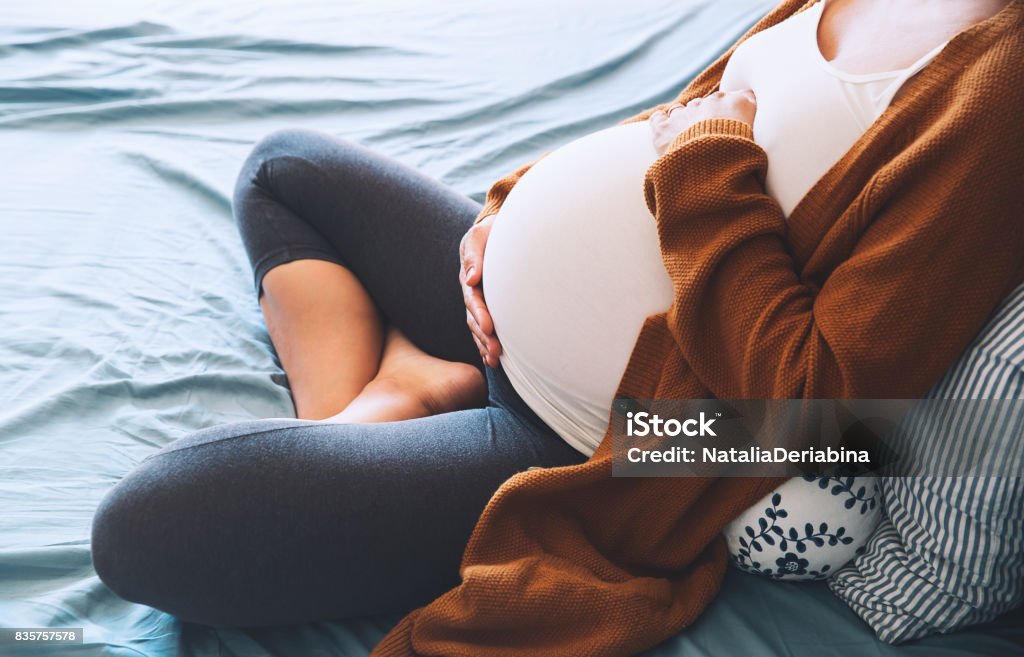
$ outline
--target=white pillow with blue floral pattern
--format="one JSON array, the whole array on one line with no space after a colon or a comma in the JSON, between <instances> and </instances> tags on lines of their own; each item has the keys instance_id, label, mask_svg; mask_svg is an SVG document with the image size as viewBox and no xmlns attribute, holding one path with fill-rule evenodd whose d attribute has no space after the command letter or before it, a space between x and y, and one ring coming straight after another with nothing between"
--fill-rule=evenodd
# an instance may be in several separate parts
<instances>
[{"instance_id":1,"label":"white pillow with blue floral pattern","mask_svg":"<svg viewBox=\"0 0 1024 657\"><path fill-rule=\"evenodd\" d=\"M881 517L881 495L877 477L806 476L790 479L739 516L724 529L732 564L743 570L776 579L799 580L824 579L862 552Z\"/></svg>"}]
</instances>

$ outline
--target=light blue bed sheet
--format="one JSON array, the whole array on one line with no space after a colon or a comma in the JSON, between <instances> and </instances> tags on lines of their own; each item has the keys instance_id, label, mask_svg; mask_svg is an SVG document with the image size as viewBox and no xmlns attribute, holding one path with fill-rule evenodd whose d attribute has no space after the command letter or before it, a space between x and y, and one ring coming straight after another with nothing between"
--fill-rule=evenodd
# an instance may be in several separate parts
<instances>
[{"instance_id":1,"label":"light blue bed sheet","mask_svg":"<svg viewBox=\"0 0 1024 657\"><path fill-rule=\"evenodd\" d=\"M263 657L332 655L363 657L397 618L388 617L262 630L218 630L180 623L160 612L121 601L99 582L90 565L88 538L91 515L104 492L146 455L193 430L221 422L292 414L290 399L251 288L249 268L230 215L230 193L236 171L254 140L276 128L301 125L354 139L415 166L479 200L490 182L539 154L671 97L774 3L770 0L562 0L415 2L411 0L108 0L102 1L0 0L0 627L85 627L84 645L51 649L0 647L0 655ZM896 649L880 644L849 610L819 585L776 584L732 572L723 595L694 628L648 655L1010 655L1022 640L1019 616L1000 626Z\"/></svg>"}]
</instances>

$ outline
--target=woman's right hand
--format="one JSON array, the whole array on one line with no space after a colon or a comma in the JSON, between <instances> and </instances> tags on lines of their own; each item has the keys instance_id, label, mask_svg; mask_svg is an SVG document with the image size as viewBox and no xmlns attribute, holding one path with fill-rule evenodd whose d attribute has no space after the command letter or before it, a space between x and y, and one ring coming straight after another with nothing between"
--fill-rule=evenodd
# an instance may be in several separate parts
<instances>
[{"instance_id":1,"label":"woman's right hand","mask_svg":"<svg viewBox=\"0 0 1024 657\"><path fill-rule=\"evenodd\" d=\"M460 245L460 256L461 264L459 277L467 311L467 323L483 360L486 365L496 368L501 352L501 348L494 331L493 322L484 300L482 286L483 262L486 243L496 215L490 215L470 228L463 238Z\"/></svg>"}]
</instances>

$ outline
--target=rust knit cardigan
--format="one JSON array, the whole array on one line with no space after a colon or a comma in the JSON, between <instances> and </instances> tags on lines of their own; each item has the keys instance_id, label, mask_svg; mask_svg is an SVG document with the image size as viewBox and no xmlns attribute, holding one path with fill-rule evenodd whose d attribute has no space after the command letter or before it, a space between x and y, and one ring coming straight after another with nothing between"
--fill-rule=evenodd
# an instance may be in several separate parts
<instances>
[{"instance_id":1,"label":"rust knit cardigan","mask_svg":"<svg viewBox=\"0 0 1024 657\"><path fill-rule=\"evenodd\" d=\"M813 187L787 220L762 185L768 161L746 124L732 120L704 120L679 135L645 175L646 200L657 223L663 255L676 295L669 311L646 319L617 395L638 399L739 398L916 398L922 396L959 355L1000 300L1024 277L1024 0L1013 0L998 14L960 33L916 76L849 152ZM375 648L373 657L596 657L634 655L689 626L716 594L728 560L721 528L779 482L766 479L612 478L608 436L584 464L520 472L507 480L487 504L464 551L460 585L404 618ZM716 89L731 49L692 82L674 102L683 102ZM479 218L495 213L526 166L494 184ZM746 36L772 25L810 4L802 0L787 0L761 20ZM628 120L645 120L649 110Z\"/></svg>"}]
</instances>

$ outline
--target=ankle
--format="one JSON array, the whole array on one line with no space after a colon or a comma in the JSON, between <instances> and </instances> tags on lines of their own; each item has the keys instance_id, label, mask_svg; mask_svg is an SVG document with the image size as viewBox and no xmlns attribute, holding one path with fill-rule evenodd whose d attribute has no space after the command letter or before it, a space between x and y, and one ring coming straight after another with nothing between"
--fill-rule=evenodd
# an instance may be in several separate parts
<instances>
[{"instance_id":1,"label":"ankle","mask_svg":"<svg viewBox=\"0 0 1024 657\"><path fill-rule=\"evenodd\" d=\"M387 374L379 374L365 386L361 395L371 394L376 397L387 398L403 399L417 396L412 388L409 381L398 373L389 373Z\"/></svg>"}]
</instances>

